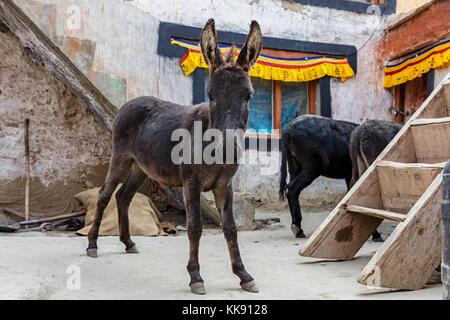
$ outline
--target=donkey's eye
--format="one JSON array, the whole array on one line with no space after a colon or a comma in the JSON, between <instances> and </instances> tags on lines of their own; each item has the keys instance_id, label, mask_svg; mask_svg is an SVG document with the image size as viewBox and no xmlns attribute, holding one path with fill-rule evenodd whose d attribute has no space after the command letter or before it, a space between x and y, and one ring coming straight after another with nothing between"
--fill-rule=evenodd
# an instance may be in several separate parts
<instances>
[{"instance_id":1,"label":"donkey's eye","mask_svg":"<svg viewBox=\"0 0 450 320\"><path fill-rule=\"evenodd\" d=\"M214 102L214 97L212 95L208 94L208 97L211 102Z\"/></svg>"},{"instance_id":2,"label":"donkey's eye","mask_svg":"<svg viewBox=\"0 0 450 320\"><path fill-rule=\"evenodd\" d=\"M246 93L245 99L247 102L251 99L252 95L253 94L249 93L247 95Z\"/></svg>"}]
</instances>

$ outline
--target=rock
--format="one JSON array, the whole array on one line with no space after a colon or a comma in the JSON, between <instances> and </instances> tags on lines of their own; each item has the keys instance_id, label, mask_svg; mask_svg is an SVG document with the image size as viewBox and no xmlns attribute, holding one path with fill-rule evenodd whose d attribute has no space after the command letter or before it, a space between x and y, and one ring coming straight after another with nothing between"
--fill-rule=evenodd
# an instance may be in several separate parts
<instances>
[{"instance_id":1,"label":"rock","mask_svg":"<svg viewBox=\"0 0 450 320\"><path fill-rule=\"evenodd\" d=\"M255 221L255 204L249 199L239 193L233 192L233 210L236 227L240 230L253 230L257 228L257 225ZM202 218L206 218L217 225L216 221L221 219L219 215L215 206L214 198L211 192L207 192L202 194L201 200ZM208 215L204 214L208 212Z\"/></svg>"},{"instance_id":2,"label":"rock","mask_svg":"<svg viewBox=\"0 0 450 320\"><path fill-rule=\"evenodd\" d=\"M236 225L239 230L252 230L256 228L255 215L255 206L247 199L243 196L237 193L233 193L233 209Z\"/></svg>"}]
</instances>

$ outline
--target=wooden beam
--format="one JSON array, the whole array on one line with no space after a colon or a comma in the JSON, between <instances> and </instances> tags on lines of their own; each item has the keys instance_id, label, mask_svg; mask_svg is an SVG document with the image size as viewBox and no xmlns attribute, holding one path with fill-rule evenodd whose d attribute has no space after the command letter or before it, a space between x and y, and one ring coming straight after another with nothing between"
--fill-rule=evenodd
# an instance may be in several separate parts
<instances>
[{"instance_id":1,"label":"wooden beam","mask_svg":"<svg viewBox=\"0 0 450 320\"><path fill-rule=\"evenodd\" d=\"M421 125L412 125L411 130L413 138L415 154L418 162L429 163L437 163L445 161L450 158L450 122L439 122L439 120L433 121L435 122ZM418 119L414 121L420 121Z\"/></svg>"},{"instance_id":2,"label":"wooden beam","mask_svg":"<svg viewBox=\"0 0 450 320\"><path fill-rule=\"evenodd\" d=\"M273 129L277 129L280 134L281 132L281 103L282 105L281 96L281 81L279 80L273 80Z\"/></svg>"},{"instance_id":3,"label":"wooden beam","mask_svg":"<svg viewBox=\"0 0 450 320\"><path fill-rule=\"evenodd\" d=\"M315 115L316 113L316 91L317 81L313 80L315 81L311 81L307 82L308 88L307 98L308 104L308 113L311 114Z\"/></svg>"},{"instance_id":4,"label":"wooden beam","mask_svg":"<svg viewBox=\"0 0 450 320\"><path fill-rule=\"evenodd\" d=\"M376 229L382 221L382 219L365 215L348 213L345 209L347 205L364 205L373 208L378 208L382 209L382 203L378 183L377 175L374 171L364 180L364 184L360 184L367 172L366 171L344 198L335 208L309 238L305 245L300 249L300 255L310 257L343 260L351 259Z\"/></svg>"},{"instance_id":5,"label":"wooden beam","mask_svg":"<svg viewBox=\"0 0 450 320\"><path fill-rule=\"evenodd\" d=\"M377 166L376 170L377 172L380 192L383 205L383 209L406 214L409 212L416 202L432 182L438 174L442 172L442 168L437 168L428 166L412 165L394 165L392 166Z\"/></svg>"},{"instance_id":6,"label":"wooden beam","mask_svg":"<svg viewBox=\"0 0 450 320\"><path fill-rule=\"evenodd\" d=\"M394 117L394 121L399 123L403 123L404 121L404 116L399 112L404 112L404 92L405 86L406 85L403 84L396 86L393 88L394 92L394 108L399 111Z\"/></svg>"},{"instance_id":7,"label":"wooden beam","mask_svg":"<svg viewBox=\"0 0 450 320\"><path fill-rule=\"evenodd\" d=\"M450 86L444 85L442 89L434 97L429 103L427 107L421 114L417 119L436 118L443 118L450 117L450 103L447 103L447 99L450 102Z\"/></svg>"},{"instance_id":8,"label":"wooden beam","mask_svg":"<svg viewBox=\"0 0 450 320\"><path fill-rule=\"evenodd\" d=\"M446 163L447 162L433 163L435 164L421 163L402 163L398 162L386 161L383 160L378 163L378 167L383 167L404 168L439 168L443 169L445 167Z\"/></svg>"},{"instance_id":9,"label":"wooden beam","mask_svg":"<svg viewBox=\"0 0 450 320\"><path fill-rule=\"evenodd\" d=\"M369 208L354 205L350 205L346 207L346 210L351 212L364 214L367 215L383 219L386 219L400 222L404 221L406 216L403 214L392 212L384 210Z\"/></svg>"},{"instance_id":10,"label":"wooden beam","mask_svg":"<svg viewBox=\"0 0 450 320\"><path fill-rule=\"evenodd\" d=\"M436 124L450 122L450 117L443 117L441 118L424 118L416 119L413 121L411 123L412 126L425 125L432 124Z\"/></svg>"}]
</instances>

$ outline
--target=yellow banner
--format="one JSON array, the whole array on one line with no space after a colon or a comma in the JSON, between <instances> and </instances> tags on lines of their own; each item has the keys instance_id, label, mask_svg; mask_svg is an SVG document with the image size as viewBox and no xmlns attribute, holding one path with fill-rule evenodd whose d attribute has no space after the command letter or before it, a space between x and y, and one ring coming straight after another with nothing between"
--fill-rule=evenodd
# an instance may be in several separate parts
<instances>
[{"instance_id":1,"label":"yellow banner","mask_svg":"<svg viewBox=\"0 0 450 320\"><path fill-rule=\"evenodd\" d=\"M308 57L296 59L292 59L278 58L262 54L260 54L259 58L250 73L251 76L269 80L279 80L289 82L298 82L315 80L325 76L330 76L339 78L344 81L352 77L354 73L346 58L326 57ZM188 49L184 55L180 58L180 64L185 75L192 73L197 67L208 68L208 66L204 61L200 49L199 44L185 41L180 39L172 38L171 44L182 46ZM218 45L223 55L225 55L233 47L229 45ZM235 59L236 60L241 48L237 47Z\"/></svg>"},{"instance_id":2,"label":"yellow banner","mask_svg":"<svg viewBox=\"0 0 450 320\"><path fill-rule=\"evenodd\" d=\"M446 67L449 65L450 57L450 40L438 44L407 59L395 65L387 66L384 68L385 76L383 87L388 88L398 85L422 76L422 74L427 73L430 69Z\"/></svg>"}]
</instances>

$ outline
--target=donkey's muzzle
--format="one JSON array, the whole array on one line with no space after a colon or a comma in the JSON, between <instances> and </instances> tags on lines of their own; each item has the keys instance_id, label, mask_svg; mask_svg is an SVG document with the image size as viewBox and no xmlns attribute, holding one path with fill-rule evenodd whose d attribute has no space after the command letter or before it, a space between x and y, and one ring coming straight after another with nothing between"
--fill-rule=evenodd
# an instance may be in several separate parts
<instances>
[{"instance_id":1,"label":"donkey's muzzle","mask_svg":"<svg viewBox=\"0 0 450 320\"><path fill-rule=\"evenodd\" d=\"M244 149L243 140L236 136L231 139L227 139L223 140L219 143L215 149L216 154L221 156L224 164L238 164L243 155Z\"/></svg>"}]
</instances>

